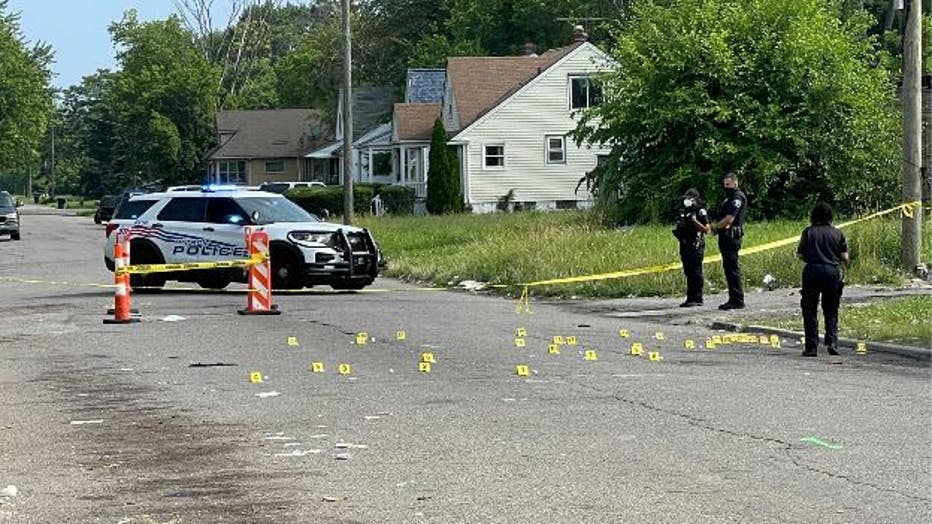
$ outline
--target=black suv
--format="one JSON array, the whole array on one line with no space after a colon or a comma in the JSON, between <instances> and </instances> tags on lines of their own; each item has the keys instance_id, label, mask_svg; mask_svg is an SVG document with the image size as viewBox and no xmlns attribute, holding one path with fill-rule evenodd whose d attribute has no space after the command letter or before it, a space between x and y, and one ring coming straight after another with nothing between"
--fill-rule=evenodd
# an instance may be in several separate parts
<instances>
[{"instance_id":1,"label":"black suv","mask_svg":"<svg viewBox=\"0 0 932 524\"><path fill-rule=\"evenodd\" d=\"M17 209L18 205L7 191L0 191L0 235L10 235L12 240L20 240L20 217Z\"/></svg>"},{"instance_id":2,"label":"black suv","mask_svg":"<svg viewBox=\"0 0 932 524\"><path fill-rule=\"evenodd\" d=\"M97 210L94 216L94 220L95 224L101 224L112 219L117 204L120 200L120 195L106 195L100 198Z\"/></svg>"}]
</instances>

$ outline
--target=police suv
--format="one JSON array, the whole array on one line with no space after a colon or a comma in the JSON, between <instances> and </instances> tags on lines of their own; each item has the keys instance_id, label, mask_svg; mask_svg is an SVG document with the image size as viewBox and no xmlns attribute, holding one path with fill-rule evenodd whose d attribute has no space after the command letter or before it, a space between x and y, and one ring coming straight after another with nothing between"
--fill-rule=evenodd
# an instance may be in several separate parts
<instances>
[{"instance_id":1,"label":"police suv","mask_svg":"<svg viewBox=\"0 0 932 524\"><path fill-rule=\"evenodd\" d=\"M252 226L269 234L273 289L299 289L316 285L327 285L339 290L357 290L371 284L384 264L378 245L366 229L324 222L281 195L258 191L206 187L201 191L166 192L136 195L122 205L107 226L104 252L105 264L110 271L114 270L113 253L117 230L128 230L131 236L130 259L131 265L225 261L250 258L245 241L245 227ZM246 270L241 268L225 268L139 275L131 275L131 286L160 289L167 280L198 283L203 288L221 289L233 282L246 282Z\"/></svg>"}]
</instances>

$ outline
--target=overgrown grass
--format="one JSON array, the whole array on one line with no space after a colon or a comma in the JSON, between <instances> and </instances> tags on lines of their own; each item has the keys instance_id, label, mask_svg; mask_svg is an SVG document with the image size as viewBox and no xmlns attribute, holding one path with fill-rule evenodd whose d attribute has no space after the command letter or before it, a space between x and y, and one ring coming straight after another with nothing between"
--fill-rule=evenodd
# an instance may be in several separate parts
<instances>
[{"instance_id":1,"label":"overgrown grass","mask_svg":"<svg viewBox=\"0 0 932 524\"><path fill-rule=\"evenodd\" d=\"M390 262L388 275L442 284L468 279L510 285L548 279L609 272L678 261L678 247L669 227L656 225L614 229L603 227L592 213L577 212L407 217L364 217L359 221L374 232ZM903 277L896 268L899 262L899 218L875 220L845 229L854 262L846 277L850 283L900 283ZM661 295L681 295L684 291L684 278L679 270L655 275L535 288L534 293L539 295L607 297ZM794 245L742 257L742 269L747 286L759 287L765 275L772 274L782 286L798 286L801 269ZM750 246L799 235L805 224L799 220L748 224L744 245ZM724 278L720 263L706 265L705 277L713 290L724 288ZM927 220L925 226L923 260L932 260L932 232ZM718 252L714 237L710 238L706 250L707 257Z\"/></svg>"},{"instance_id":2,"label":"overgrown grass","mask_svg":"<svg viewBox=\"0 0 932 524\"><path fill-rule=\"evenodd\" d=\"M839 321L839 335L864 340L894 342L929 348L932 347L932 296L914 296L886 300L866 305L850 305L841 307ZM765 319L755 322L772 326L799 331L803 329L801 317L797 314L792 317L784 317Z\"/></svg>"}]
</instances>

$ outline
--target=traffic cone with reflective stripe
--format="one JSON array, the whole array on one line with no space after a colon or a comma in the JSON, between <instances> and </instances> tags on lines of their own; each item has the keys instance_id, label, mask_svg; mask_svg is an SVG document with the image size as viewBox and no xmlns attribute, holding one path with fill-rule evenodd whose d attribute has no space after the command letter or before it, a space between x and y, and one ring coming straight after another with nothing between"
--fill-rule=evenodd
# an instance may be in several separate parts
<instances>
[{"instance_id":1,"label":"traffic cone with reflective stripe","mask_svg":"<svg viewBox=\"0 0 932 524\"><path fill-rule=\"evenodd\" d=\"M272 302L272 275L268 234L263 231L252 231L247 229L246 240L249 251L251 257L261 259L260 262L250 265L248 276L248 286L247 305L246 309L238 310L240 315L277 315L282 313Z\"/></svg>"},{"instance_id":2,"label":"traffic cone with reflective stripe","mask_svg":"<svg viewBox=\"0 0 932 524\"><path fill-rule=\"evenodd\" d=\"M120 324L135 323L141 320L137 317L131 317L131 306L129 274L122 270L128 265L128 256L124 252L124 242L118 237L114 247L114 261L115 265L114 272L115 277L114 314L114 319L104 319L103 324Z\"/></svg>"}]
</instances>

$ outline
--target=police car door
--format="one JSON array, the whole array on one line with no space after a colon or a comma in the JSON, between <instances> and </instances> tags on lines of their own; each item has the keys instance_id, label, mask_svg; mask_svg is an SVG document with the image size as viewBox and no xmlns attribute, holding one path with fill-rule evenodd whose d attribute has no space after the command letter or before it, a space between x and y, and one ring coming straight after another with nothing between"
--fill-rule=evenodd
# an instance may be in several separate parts
<instances>
[{"instance_id":1,"label":"police car door","mask_svg":"<svg viewBox=\"0 0 932 524\"><path fill-rule=\"evenodd\" d=\"M206 228L209 232L212 243L207 248L204 254L208 259L219 261L249 258L245 240L245 226L249 221L248 216L245 212L231 197L213 197L208 199Z\"/></svg>"},{"instance_id":2,"label":"police car door","mask_svg":"<svg viewBox=\"0 0 932 524\"><path fill-rule=\"evenodd\" d=\"M204 231L207 199L203 197L187 197L180 196L172 198L160 211L155 220L150 226L155 232L152 239L158 246L162 252L166 263L184 263L201 261L203 247L209 243L209 238L205 238L208 232Z\"/></svg>"}]
</instances>

